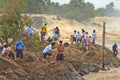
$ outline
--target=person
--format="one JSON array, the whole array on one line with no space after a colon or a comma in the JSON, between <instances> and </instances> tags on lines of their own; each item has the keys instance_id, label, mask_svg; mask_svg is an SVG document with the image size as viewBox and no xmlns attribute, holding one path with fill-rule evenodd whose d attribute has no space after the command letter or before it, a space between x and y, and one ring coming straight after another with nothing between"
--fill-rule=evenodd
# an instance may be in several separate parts
<instances>
[{"instance_id":1,"label":"person","mask_svg":"<svg viewBox=\"0 0 120 80\"><path fill-rule=\"evenodd\" d=\"M8 45L4 45L3 49L2 50L1 54L3 57L10 58L8 56L9 54L8 49L7 51Z\"/></svg>"},{"instance_id":2,"label":"person","mask_svg":"<svg viewBox=\"0 0 120 80\"><path fill-rule=\"evenodd\" d=\"M64 47L62 43L64 42L60 40L59 42L59 46L57 48L58 53L56 57L57 62L60 61L60 63L64 60L64 56L63 51L64 53Z\"/></svg>"},{"instance_id":3,"label":"person","mask_svg":"<svg viewBox=\"0 0 120 80\"><path fill-rule=\"evenodd\" d=\"M88 33L87 31L84 35L84 46L86 46L86 41L88 40L86 40L88 37Z\"/></svg>"},{"instance_id":4,"label":"person","mask_svg":"<svg viewBox=\"0 0 120 80\"><path fill-rule=\"evenodd\" d=\"M47 32L47 28L46 25L48 24L46 24L42 27L41 34L41 40L44 40L45 38L45 36Z\"/></svg>"},{"instance_id":5,"label":"person","mask_svg":"<svg viewBox=\"0 0 120 80\"><path fill-rule=\"evenodd\" d=\"M88 37L87 35L86 42L86 48L88 51L91 47L91 36Z\"/></svg>"},{"instance_id":6,"label":"person","mask_svg":"<svg viewBox=\"0 0 120 80\"><path fill-rule=\"evenodd\" d=\"M47 40L49 43L49 45L52 41L51 37L49 36Z\"/></svg>"},{"instance_id":7,"label":"person","mask_svg":"<svg viewBox=\"0 0 120 80\"><path fill-rule=\"evenodd\" d=\"M86 33L84 29L80 30L82 31L82 35L81 38L83 42L84 39L84 34Z\"/></svg>"},{"instance_id":8,"label":"person","mask_svg":"<svg viewBox=\"0 0 120 80\"><path fill-rule=\"evenodd\" d=\"M85 31L84 29L81 29L82 33L83 35Z\"/></svg>"},{"instance_id":9,"label":"person","mask_svg":"<svg viewBox=\"0 0 120 80\"><path fill-rule=\"evenodd\" d=\"M71 34L70 39L70 43L73 44L73 36Z\"/></svg>"},{"instance_id":10,"label":"person","mask_svg":"<svg viewBox=\"0 0 120 80\"><path fill-rule=\"evenodd\" d=\"M48 55L50 58L50 60L52 60L52 51L51 51L54 47L55 46L55 42L52 42L52 43L45 47L45 50L44 48L43 53L42 62L45 63L45 60ZM52 63L53 62L51 62L51 63Z\"/></svg>"},{"instance_id":11,"label":"person","mask_svg":"<svg viewBox=\"0 0 120 80\"><path fill-rule=\"evenodd\" d=\"M56 33L54 33L53 37L54 41L57 41L58 39L58 34Z\"/></svg>"},{"instance_id":12,"label":"person","mask_svg":"<svg viewBox=\"0 0 120 80\"><path fill-rule=\"evenodd\" d=\"M34 29L30 26L27 28L27 32L28 36L32 36L33 32Z\"/></svg>"},{"instance_id":13,"label":"person","mask_svg":"<svg viewBox=\"0 0 120 80\"><path fill-rule=\"evenodd\" d=\"M73 35L72 33L73 38L73 42L76 42L76 38L77 36L76 31L75 29Z\"/></svg>"},{"instance_id":14,"label":"person","mask_svg":"<svg viewBox=\"0 0 120 80\"><path fill-rule=\"evenodd\" d=\"M9 51L9 56L8 54L9 58L15 59L14 56L14 55L10 46L10 44L8 44L8 48L7 48Z\"/></svg>"},{"instance_id":15,"label":"person","mask_svg":"<svg viewBox=\"0 0 120 80\"><path fill-rule=\"evenodd\" d=\"M84 29L81 29L82 33L81 38L82 46L84 46L84 41L85 43L84 36L86 33Z\"/></svg>"},{"instance_id":16,"label":"person","mask_svg":"<svg viewBox=\"0 0 120 80\"><path fill-rule=\"evenodd\" d=\"M27 29L28 40L31 40L31 36L33 35L33 30L34 30L30 25Z\"/></svg>"},{"instance_id":17,"label":"person","mask_svg":"<svg viewBox=\"0 0 120 80\"><path fill-rule=\"evenodd\" d=\"M96 36L96 30L93 30L92 37L92 43L95 44Z\"/></svg>"},{"instance_id":18,"label":"person","mask_svg":"<svg viewBox=\"0 0 120 80\"><path fill-rule=\"evenodd\" d=\"M55 33L58 34L58 38L60 35L60 31L58 27L56 27L55 31L56 29Z\"/></svg>"},{"instance_id":19,"label":"person","mask_svg":"<svg viewBox=\"0 0 120 80\"><path fill-rule=\"evenodd\" d=\"M113 56L116 57L118 53L117 49L118 47L116 43L114 43L112 47L113 52Z\"/></svg>"},{"instance_id":20,"label":"person","mask_svg":"<svg viewBox=\"0 0 120 80\"><path fill-rule=\"evenodd\" d=\"M77 43L80 42L81 42L81 36L78 30L77 35Z\"/></svg>"},{"instance_id":21,"label":"person","mask_svg":"<svg viewBox=\"0 0 120 80\"><path fill-rule=\"evenodd\" d=\"M23 59L23 49L27 50L26 49L25 46L23 42L23 40L18 40L20 41L16 42L15 46L16 52L16 58L19 59ZM16 59L15 58L15 60L16 60Z\"/></svg>"}]
</instances>

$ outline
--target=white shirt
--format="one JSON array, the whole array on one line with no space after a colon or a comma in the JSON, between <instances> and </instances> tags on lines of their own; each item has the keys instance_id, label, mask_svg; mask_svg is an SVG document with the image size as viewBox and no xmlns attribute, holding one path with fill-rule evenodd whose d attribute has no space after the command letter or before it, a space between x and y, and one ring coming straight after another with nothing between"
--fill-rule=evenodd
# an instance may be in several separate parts
<instances>
[{"instance_id":1,"label":"white shirt","mask_svg":"<svg viewBox=\"0 0 120 80\"><path fill-rule=\"evenodd\" d=\"M96 33L92 33L92 38L95 39L96 39Z\"/></svg>"},{"instance_id":2,"label":"white shirt","mask_svg":"<svg viewBox=\"0 0 120 80\"><path fill-rule=\"evenodd\" d=\"M4 55L7 49L4 47L2 50L1 54Z\"/></svg>"},{"instance_id":3,"label":"white shirt","mask_svg":"<svg viewBox=\"0 0 120 80\"><path fill-rule=\"evenodd\" d=\"M79 34L77 34L77 38L81 38L81 35Z\"/></svg>"},{"instance_id":4,"label":"white shirt","mask_svg":"<svg viewBox=\"0 0 120 80\"><path fill-rule=\"evenodd\" d=\"M84 34L84 39L87 39L88 35L89 34Z\"/></svg>"},{"instance_id":5,"label":"white shirt","mask_svg":"<svg viewBox=\"0 0 120 80\"><path fill-rule=\"evenodd\" d=\"M75 33L72 34L73 37L77 37L77 34Z\"/></svg>"},{"instance_id":6,"label":"white shirt","mask_svg":"<svg viewBox=\"0 0 120 80\"><path fill-rule=\"evenodd\" d=\"M48 52L50 50L52 50L52 45L51 44L47 46L43 51L44 54Z\"/></svg>"}]
</instances>

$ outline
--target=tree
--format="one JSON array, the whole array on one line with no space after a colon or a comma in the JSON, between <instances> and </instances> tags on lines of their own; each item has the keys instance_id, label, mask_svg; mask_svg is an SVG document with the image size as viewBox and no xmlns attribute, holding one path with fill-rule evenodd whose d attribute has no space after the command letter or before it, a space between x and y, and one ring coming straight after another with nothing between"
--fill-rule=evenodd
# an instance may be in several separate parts
<instances>
[{"instance_id":1,"label":"tree","mask_svg":"<svg viewBox=\"0 0 120 80\"><path fill-rule=\"evenodd\" d=\"M114 8L114 4L115 3L111 2L107 5L106 4L105 15L106 16L110 16L114 15L115 9Z\"/></svg>"},{"instance_id":2,"label":"tree","mask_svg":"<svg viewBox=\"0 0 120 80\"><path fill-rule=\"evenodd\" d=\"M103 8L99 8L95 11L95 15L98 16L105 16L105 9Z\"/></svg>"},{"instance_id":3,"label":"tree","mask_svg":"<svg viewBox=\"0 0 120 80\"><path fill-rule=\"evenodd\" d=\"M3 13L2 11L2 16L0 16L0 41L2 44L5 43L7 44L8 43L8 39L11 38L14 40L20 33L22 33L24 26L23 22L24 24L23 17L22 18L21 13L25 6L24 0L10 0L6 2L5 1L3 8L2 6Z\"/></svg>"}]
</instances>

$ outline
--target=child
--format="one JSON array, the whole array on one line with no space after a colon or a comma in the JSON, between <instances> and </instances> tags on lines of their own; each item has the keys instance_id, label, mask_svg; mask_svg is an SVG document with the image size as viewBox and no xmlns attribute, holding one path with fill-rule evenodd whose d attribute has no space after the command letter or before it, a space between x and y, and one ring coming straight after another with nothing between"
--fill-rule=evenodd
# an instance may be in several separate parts
<instances>
[{"instance_id":1,"label":"child","mask_svg":"<svg viewBox=\"0 0 120 80\"><path fill-rule=\"evenodd\" d=\"M52 38L51 40L50 35L47 40L49 43L49 45L52 41Z\"/></svg>"},{"instance_id":2,"label":"child","mask_svg":"<svg viewBox=\"0 0 120 80\"><path fill-rule=\"evenodd\" d=\"M14 56L14 55L10 46L10 44L8 44L8 48L7 48L9 51L9 56L8 54L9 58L15 59Z\"/></svg>"},{"instance_id":3,"label":"child","mask_svg":"<svg viewBox=\"0 0 120 80\"><path fill-rule=\"evenodd\" d=\"M96 36L96 30L93 30L92 37L92 43L95 44Z\"/></svg>"},{"instance_id":4,"label":"child","mask_svg":"<svg viewBox=\"0 0 120 80\"><path fill-rule=\"evenodd\" d=\"M59 41L59 46L57 48L58 53L56 57L57 62L60 61L60 62L64 60L64 56L63 51L64 53L64 47L62 43L63 43L63 41Z\"/></svg>"},{"instance_id":5,"label":"child","mask_svg":"<svg viewBox=\"0 0 120 80\"><path fill-rule=\"evenodd\" d=\"M91 39L90 41L91 36L88 37L87 35L86 42L86 49L89 50L91 46L90 43L91 45Z\"/></svg>"},{"instance_id":6,"label":"child","mask_svg":"<svg viewBox=\"0 0 120 80\"><path fill-rule=\"evenodd\" d=\"M10 58L8 57L9 53L9 50L7 49L8 47L8 45L4 45L3 50L2 48L2 52L1 52L3 57Z\"/></svg>"},{"instance_id":7,"label":"child","mask_svg":"<svg viewBox=\"0 0 120 80\"><path fill-rule=\"evenodd\" d=\"M76 38L77 36L76 31L75 29L73 35L72 33L73 38L73 42L77 43L76 42Z\"/></svg>"},{"instance_id":8,"label":"child","mask_svg":"<svg viewBox=\"0 0 120 80\"><path fill-rule=\"evenodd\" d=\"M81 42L81 36L78 30L77 35L77 43L80 42Z\"/></svg>"},{"instance_id":9,"label":"child","mask_svg":"<svg viewBox=\"0 0 120 80\"><path fill-rule=\"evenodd\" d=\"M70 39L70 43L73 44L73 36L71 34Z\"/></svg>"}]
</instances>

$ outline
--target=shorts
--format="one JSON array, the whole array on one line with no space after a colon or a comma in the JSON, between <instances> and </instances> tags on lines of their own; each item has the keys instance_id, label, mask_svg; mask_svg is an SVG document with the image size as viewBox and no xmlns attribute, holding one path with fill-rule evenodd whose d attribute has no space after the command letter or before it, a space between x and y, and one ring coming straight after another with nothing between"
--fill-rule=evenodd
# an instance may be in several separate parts
<instances>
[{"instance_id":1,"label":"shorts","mask_svg":"<svg viewBox=\"0 0 120 80\"><path fill-rule=\"evenodd\" d=\"M51 53L47 52L48 53L43 53L43 58L46 59L47 55L49 56L53 55Z\"/></svg>"},{"instance_id":2,"label":"shorts","mask_svg":"<svg viewBox=\"0 0 120 80\"><path fill-rule=\"evenodd\" d=\"M79 39L78 37L77 41L81 41L80 37Z\"/></svg>"},{"instance_id":3,"label":"shorts","mask_svg":"<svg viewBox=\"0 0 120 80\"><path fill-rule=\"evenodd\" d=\"M59 54L56 56L56 60L58 60L63 61L64 59L64 55L63 54Z\"/></svg>"},{"instance_id":4,"label":"shorts","mask_svg":"<svg viewBox=\"0 0 120 80\"><path fill-rule=\"evenodd\" d=\"M16 49L16 56L17 58L21 58L22 60L23 56L23 49Z\"/></svg>"},{"instance_id":5,"label":"shorts","mask_svg":"<svg viewBox=\"0 0 120 80\"><path fill-rule=\"evenodd\" d=\"M32 36L32 32L31 34L28 34L28 36Z\"/></svg>"},{"instance_id":6,"label":"shorts","mask_svg":"<svg viewBox=\"0 0 120 80\"><path fill-rule=\"evenodd\" d=\"M76 37L73 37L73 42L76 42Z\"/></svg>"},{"instance_id":7,"label":"shorts","mask_svg":"<svg viewBox=\"0 0 120 80\"><path fill-rule=\"evenodd\" d=\"M54 36L54 39L58 39L58 34L54 34L53 38Z\"/></svg>"},{"instance_id":8,"label":"shorts","mask_svg":"<svg viewBox=\"0 0 120 80\"><path fill-rule=\"evenodd\" d=\"M42 37L46 35L46 32L42 32L42 36L41 34Z\"/></svg>"}]
</instances>

